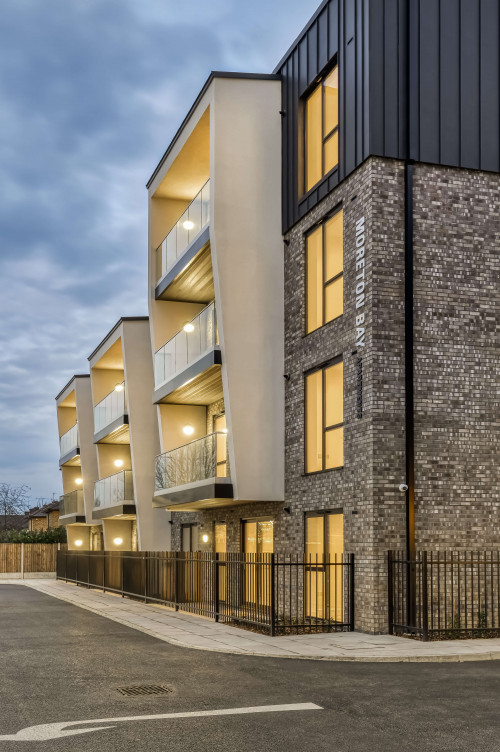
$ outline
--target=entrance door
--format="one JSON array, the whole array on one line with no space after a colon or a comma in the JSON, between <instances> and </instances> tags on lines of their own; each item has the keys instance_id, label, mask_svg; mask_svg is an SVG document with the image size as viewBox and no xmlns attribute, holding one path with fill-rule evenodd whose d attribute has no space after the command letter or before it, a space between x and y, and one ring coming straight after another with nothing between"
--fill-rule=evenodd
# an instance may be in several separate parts
<instances>
[{"instance_id":1,"label":"entrance door","mask_svg":"<svg viewBox=\"0 0 500 752\"><path fill-rule=\"evenodd\" d=\"M270 565L264 562L262 554L273 554L273 520L250 520L243 523L243 546L245 554L251 554L245 566L245 602L250 603L258 603L262 605L269 605L270 599Z\"/></svg>"},{"instance_id":2,"label":"entrance door","mask_svg":"<svg viewBox=\"0 0 500 752\"><path fill-rule=\"evenodd\" d=\"M224 413L214 417L213 424L213 430L216 434L216 477L227 477L227 436L226 417Z\"/></svg>"},{"instance_id":3,"label":"entrance door","mask_svg":"<svg viewBox=\"0 0 500 752\"><path fill-rule=\"evenodd\" d=\"M194 552L198 550L198 525L194 524L183 524L181 527L181 549L184 555L179 559L178 574L178 590L181 602L192 603L198 602L200 585L199 580L199 568L196 556Z\"/></svg>"},{"instance_id":4,"label":"entrance door","mask_svg":"<svg viewBox=\"0 0 500 752\"><path fill-rule=\"evenodd\" d=\"M344 602L343 579L343 513L319 513L306 516L305 525L305 549L306 565L305 588L305 612L307 616L320 619L326 618L336 621L343 621Z\"/></svg>"},{"instance_id":5,"label":"entrance door","mask_svg":"<svg viewBox=\"0 0 500 752\"><path fill-rule=\"evenodd\" d=\"M226 523L215 523L214 528L215 553L219 554L218 559L219 563L217 564L218 572L218 592L220 601L226 601L226 577L227 573L225 561L225 555L227 551L227 530Z\"/></svg>"}]
</instances>

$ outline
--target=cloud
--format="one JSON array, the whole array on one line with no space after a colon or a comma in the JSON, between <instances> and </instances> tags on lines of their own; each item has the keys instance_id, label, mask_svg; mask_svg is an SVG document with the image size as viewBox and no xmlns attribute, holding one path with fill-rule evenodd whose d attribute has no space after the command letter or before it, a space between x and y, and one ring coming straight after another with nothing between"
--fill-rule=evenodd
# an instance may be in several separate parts
<instances>
[{"instance_id":1,"label":"cloud","mask_svg":"<svg viewBox=\"0 0 500 752\"><path fill-rule=\"evenodd\" d=\"M228 0L192 0L182 3L166 0L3 0L0 33L0 179L3 191L0 206L0 275L3 283L0 301L0 481L29 483L34 497L60 493L54 397L74 372L88 371L87 356L121 315L144 315L147 309L146 230L146 193L144 185L211 70L270 71L315 8L316 2L279 0L271 4L258 0L250 5Z\"/></svg>"}]
</instances>

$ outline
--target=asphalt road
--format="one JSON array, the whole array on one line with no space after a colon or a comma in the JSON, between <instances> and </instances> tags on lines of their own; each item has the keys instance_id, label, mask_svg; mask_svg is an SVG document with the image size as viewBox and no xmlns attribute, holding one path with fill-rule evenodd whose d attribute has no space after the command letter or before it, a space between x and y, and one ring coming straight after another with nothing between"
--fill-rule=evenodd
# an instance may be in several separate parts
<instances>
[{"instance_id":1,"label":"asphalt road","mask_svg":"<svg viewBox=\"0 0 500 752\"><path fill-rule=\"evenodd\" d=\"M179 648L23 586L0 584L0 750L119 752L154 750L173 752L370 752L436 751L443 752L498 752L500 748L500 663L494 662L455 664L398 664L338 663L236 656ZM243 714L142 720L141 716L310 703L322 708ZM46 741L1 740L36 725L125 717L137 719L30 731L31 735L45 736ZM117 688L160 683L171 688L169 695L122 696ZM105 725L104 729L53 739L67 730L86 730Z\"/></svg>"}]
</instances>

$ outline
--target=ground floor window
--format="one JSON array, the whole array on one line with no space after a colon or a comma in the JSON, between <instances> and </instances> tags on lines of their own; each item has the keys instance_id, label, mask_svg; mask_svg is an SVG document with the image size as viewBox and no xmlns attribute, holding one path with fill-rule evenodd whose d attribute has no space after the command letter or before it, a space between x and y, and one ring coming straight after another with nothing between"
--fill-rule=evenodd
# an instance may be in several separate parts
<instances>
[{"instance_id":1,"label":"ground floor window","mask_svg":"<svg viewBox=\"0 0 500 752\"><path fill-rule=\"evenodd\" d=\"M344 571L343 567L344 539L344 520L342 512L318 512L305 515L305 554L306 560L305 583L305 609L306 615L312 618L329 618L336 620L343 621L344 604Z\"/></svg>"},{"instance_id":2,"label":"ground floor window","mask_svg":"<svg viewBox=\"0 0 500 752\"><path fill-rule=\"evenodd\" d=\"M263 554L273 554L273 521L269 519L244 520L242 524L243 540L243 553L253 555L248 557L249 561L245 565L244 594L244 601L249 604L259 603L262 607L270 604L269 580L270 566Z\"/></svg>"},{"instance_id":3,"label":"ground floor window","mask_svg":"<svg viewBox=\"0 0 500 752\"><path fill-rule=\"evenodd\" d=\"M198 544L198 524L182 524L181 529L181 550L184 552L190 552L197 551L199 547Z\"/></svg>"}]
</instances>

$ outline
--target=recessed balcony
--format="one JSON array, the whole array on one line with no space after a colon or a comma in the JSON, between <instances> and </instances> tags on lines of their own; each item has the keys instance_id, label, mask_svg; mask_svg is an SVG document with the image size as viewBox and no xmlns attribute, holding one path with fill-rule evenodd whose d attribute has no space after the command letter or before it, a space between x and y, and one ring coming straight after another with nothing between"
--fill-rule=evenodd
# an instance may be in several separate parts
<instances>
[{"instance_id":1,"label":"recessed balcony","mask_svg":"<svg viewBox=\"0 0 500 752\"><path fill-rule=\"evenodd\" d=\"M213 280L209 242L209 231L210 181L207 181L176 224L155 251L156 259L157 283L155 294L156 299L175 300L190 300L194 302L205 302L214 298Z\"/></svg>"},{"instance_id":2,"label":"recessed balcony","mask_svg":"<svg viewBox=\"0 0 500 752\"><path fill-rule=\"evenodd\" d=\"M102 400L94 407L94 443L110 443L125 444L129 443L129 436L127 406L125 392L125 383L121 382Z\"/></svg>"},{"instance_id":3,"label":"recessed balcony","mask_svg":"<svg viewBox=\"0 0 500 752\"><path fill-rule=\"evenodd\" d=\"M95 482L94 495L94 518L99 519L116 516L135 515L135 497L133 483L133 476L131 470L124 470Z\"/></svg>"},{"instance_id":4,"label":"recessed balcony","mask_svg":"<svg viewBox=\"0 0 500 752\"><path fill-rule=\"evenodd\" d=\"M154 403L167 402L182 402L183 392L189 392L189 401L193 404L197 404L196 393L199 395L198 404L204 404L215 401L223 396L220 376L221 354L218 338L215 309L215 304L211 303L189 322L173 337L155 353L154 361L155 381Z\"/></svg>"},{"instance_id":5,"label":"recessed balcony","mask_svg":"<svg viewBox=\"0 0 500 752\"><path fill-rule=\"evenodd\" d=\"M69 430L60 437L60 455L59 466L62 467L63 465L70 466L80 466L80 455L79 440L78 423L75 423Z\"/></svg>"},{"instance_id":6,"label":"recessed balcony","mask_svg":"<svg viewBox=\"0 0 500 752\"><path fill-rule=\"evenodd\" d=\"M156 460L155 491L154 505L177 509L200 509L215 506L226 506L233 503L233 487L231 482L229 466L227 432L215 432L158 456Z\"/></svg>"},{"instance_id":7,"label":"recessed balcony","mask_svg":"<svg viewBox=\"0 0 500 752\"><path fill-rule=\"evenodd\" d=\"M76 489L63 495L62 497L60 509L60 521L65 525L77 523L85 523L85 515L83 491L82 489Z\"/></svg>"}]
</instances>

